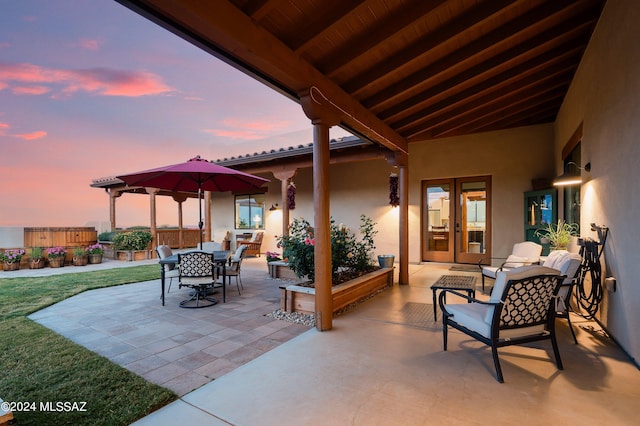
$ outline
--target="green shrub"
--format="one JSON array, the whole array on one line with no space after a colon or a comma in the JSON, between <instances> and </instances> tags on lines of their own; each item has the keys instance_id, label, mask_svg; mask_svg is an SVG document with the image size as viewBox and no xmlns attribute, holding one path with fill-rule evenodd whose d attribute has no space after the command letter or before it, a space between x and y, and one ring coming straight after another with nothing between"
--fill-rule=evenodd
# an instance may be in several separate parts
<instances>
[{"instance_id":1,"label":"green shrub","mask_svg":"<svg viewBox=\"0 0 640 426\"><path fill-rule=\"evenodd\" d=\"M114 250L118 250L135 251L146 250L152 239L152 233L145 231L134 231L121 233L113 237Z\"/></svg>"},{"instance_id":2,"label":"green shrub","mask_svg":"<svg viewBox=\"0 0 640 426\"><path fill-rule=\"evenodd\" d=\"M332 266L332 282L336 284L352 275L357 275L375 269L373 252L375 248L373 237L378 233L374 228L375 223L365 215L361 215L360 241L350 229L341 224L337 225L331 218L330 229ZM288 263L291 270L299 277L307 276L313 282L315 278L314 251L315 240L314 229L309 222L303 219L294 219L289 229L289 235L278 236L278 246L283 248L283 257Z\"/></svg>"},{"instance_id":3,"label":"green shrub","mask_svg":"<svg viewBox=\"0 0 640 426\"><path fill-rule=\"evenodd\" d=\"M103 232L98 235L98 240L101 241L113 241L113 238L119 233L115 232Z\"/></svg>"}]
</instances>

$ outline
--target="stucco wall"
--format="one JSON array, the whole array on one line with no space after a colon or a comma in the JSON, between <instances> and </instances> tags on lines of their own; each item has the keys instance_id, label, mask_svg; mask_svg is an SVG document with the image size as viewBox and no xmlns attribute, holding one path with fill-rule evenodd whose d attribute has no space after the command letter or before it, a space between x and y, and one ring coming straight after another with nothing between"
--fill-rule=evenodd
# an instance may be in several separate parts
<instances>
[{"instance_id":1,"label":"stucco wall","mask_svg":"<svg viewBox=\"0 0 640 426\"><path fill-rule=\"evenodd\" d=\"M417 143L410 146L409 183L409 262L421 262L420 224L421 182L426 179L492 175L493 217L493 256L506 258L515 242L522 241L524 234L523 215L523 193L532 189L531 180L535 178L550 178L554 177L553 148L553 125L541 125ZM357 231L361 214L366 214L376 222L379 233L376 238L377 254L393 254L398 257L398 209L388 205L389 174L396 170L383 159L332 165L330 169L331 215L337 221ZM293 180L296 185L296 209L290 212L290 219L303 217L313 223L312 169L301 169ZM233 196L226 194L213 194L213 238L218 241L227 230L233 230ZM262 251L278 251L274 237L281 233L282 213L267 211L265 236ZM273 181L268 186L267 208L275 203L281 204L280 183L271 176L265 176Z\"/></svg>"},{"instance_id":2,"label":"stucco wall","mask_svg":"<svg viewBox=\"0 0 640 426\"><path fill-rule=\"evenodd\" d=\"M640 38L640 2L633 0L608 1L558 116L556 127L556 160L560 171L561 149L575 130L583 121L582 163L591 162L591 173L583 175L587 180L582 189L581 225L583 236L597 239L596 234L589 231L589 223L608 226L610 230L604 253L608 274L618 279L617 293L605 293L605 299L598 317L610 333L636 361L640 358L640 267L638 256L640 193L638 188L640 156L640 50L638 42Z\"/></svg>"},{"instance_id":3,"label":"stucco wall","mask_svg":"<svg viewBox=\"0 0 640 426\"><path fill-rule=\"evenodd\" d=\"M420 254L420 221L421 181L429 179L491 175L492 179L492 253L493 257L506 257L511 251L514 243L524 240L524 230L523 193L532 189L531 180L537 178L551 179L554 175L554 166L552 154L553 140L553 125L541 125L441 139L410 145L409 159L410 205L410 261L418 261Z\"/></svg>"}]
</instances>

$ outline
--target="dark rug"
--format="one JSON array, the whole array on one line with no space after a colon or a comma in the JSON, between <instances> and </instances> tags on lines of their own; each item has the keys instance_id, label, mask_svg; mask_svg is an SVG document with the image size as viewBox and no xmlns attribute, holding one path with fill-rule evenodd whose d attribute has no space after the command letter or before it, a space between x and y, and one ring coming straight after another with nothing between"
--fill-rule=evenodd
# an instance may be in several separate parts
<instances>
[{"instance_id":1,"label":"dark rug","mask_svg":"<svg viewBox=\"0 0 640 426\"><path fill-rule=\"evenodd\" d=\"M412 302L407 302L399 311L398 322L404 325L426 329L439 328L439 323L437 326L434 321L433 308L432 304Z\"/></svg>"},{"instance_id":2,"label":"dark rug","mask_svg":"<svg viewBox=\"0 0 640 426\"><path fill-rule=\"evenodd\" d=\"M480 272L479 266L475 265L453 265L448 269L452 271L473 272Z\"/></svg>"}]
</instances>

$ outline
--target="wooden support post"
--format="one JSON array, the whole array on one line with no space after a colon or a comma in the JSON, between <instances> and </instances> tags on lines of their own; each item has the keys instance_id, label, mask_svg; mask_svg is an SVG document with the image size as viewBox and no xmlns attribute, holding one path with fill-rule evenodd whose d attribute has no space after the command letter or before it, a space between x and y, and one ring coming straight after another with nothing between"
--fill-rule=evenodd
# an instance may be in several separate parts
<instances>
[{"instance_id":1,"label":"wooden support post","mask_svg":"<svg viewBox=\"0 0 640 426\"><path fill-rule=\"evenodd\" d=\"M329 175L330 153L330 145L329 130L331 126L340 123L340 112L329 102L315 96L314 87L300 94L300 101L306 116L311 119L314 126L313 161L314 220L314 235L315 239L314 250L315 282L315 320L316 328L320 331L330 330L332 326L333 305L332 294L330 220L330 179Z\"/></svg>"},{"instance_id":2,"label":"wooden support post","mask_svg":"<svg viewBox=\"0 0 640 426\"><path fill-rule=\"evenodd\" d=\"M178 216L179 238L178 245L180 249L184 248L184 243L183 220L183 204L185 200L186 202L187 197L186 195L174 193L172 196L173 200L178 203Z\"/></svg>"},{"instance_id":3,"label":"wooden support post","mask_svg":"<svg viewBox=\"0 0 640 426\"><path fill-rule=\"evenodd\" d=\"M156 202L156 196L160 190L156 188L145 188L146 192L150 195L150 230L152 237L151 246L153 247L157 246L157 225Z\"/></svg>"},{"instance_id":4,"label":"wooden support post","mask_svg":"<svg viewBox=\"0 0 640 426\"><path fill-rule=\"evenodd\" d=\"M408 260L409 256L408 217L408 165L399 165L399 194L400 202L399 209L399 252L400 256L399 263L400 267L399 272L399 284L409 284Z\"/></svg>"},{"instance_id":5,"label":"wooden support post","mask_svg":"<svg viewBox=\"0 0 640 426\"><path fill-rule=\"evenodd\" d=\"M315 302L315 316L316 328L320 331L328 330L332 328L333 305L332 300L331 248L330 219L329 158L330 154L329 145L329 126L322 123L314 123L313 170L314 210L314 235L315 239L314 254L315 276L315 289L316 293Z\"/></svg>"},{"instance_id":6,"label":"wooden support post","mask_svg":"<svg viewBox=\"0 0 640 426\"><path fill-rule=\"evenodd\" d=\"M116 231L116 199L122 195L123 192L112 189L106 189L106 191L109 195L110 199L110 221L111 231L114 232Z\"/></svg>"},{"instance_id":7,"label":"wooden support post","mask_svg":"<svg viewBox=\"0 0 640 426\"><path fill-rule=\"evenodd\" d=\"M203 241L212 241L212 229L211 208L212 198L211 191L204 191L205 205L205 232L204 236Z\"/></svg>"}]
</instances>

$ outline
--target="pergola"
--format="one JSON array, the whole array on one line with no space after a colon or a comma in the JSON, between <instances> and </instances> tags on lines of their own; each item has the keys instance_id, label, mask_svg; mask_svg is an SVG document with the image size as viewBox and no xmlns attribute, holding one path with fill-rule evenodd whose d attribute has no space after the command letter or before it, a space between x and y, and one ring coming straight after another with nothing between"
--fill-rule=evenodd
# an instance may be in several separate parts
<instances>
[{"instance_id":1,"label":"pergola","mask_svg":"<svg viewBox=\"0 0 640 426\"><path fill-rule=\"evenodd\" d=\"M401 283L408 283L408 144L437 138L553 122L559 109L604 5L604 0L557 1L553 0L253 0L116 0L215 56L299 102L314 126L313 165L316 253L330 253L329 221L329 127L337 125L392 151L391 162L398 167L400 196L399 257ZM316 323L319 330L331 329L331 256L316 256Z\"/></svg>"},{"instance_id":2,"label":"pergola","mask_svg":"<svg viewBox=\"0 0 640 426\"><path fill-rule=\"evenodd\" d=\"M197 193L169 191L156 188L137 186L127 186L124 181L115 177L104 177L92 180L91 187L100 188L104 189L109 196L110 202L110 227L113 232L117 229L116 199L126 193L141 194L145 194L149 195L150 209L150 229L151 233L155 239L158 234L157 230L156 199L157 196L170 196L177 204L179 236L178 237L178 248L185 248L183 220L183 208L182 204L189 198L198 198ZM205 209L204 232L203 241L211 241L211 196L209 192L205 192ZM153 243L155 246L161 242L155 241Z\"/></svg>"}]
</instances>

